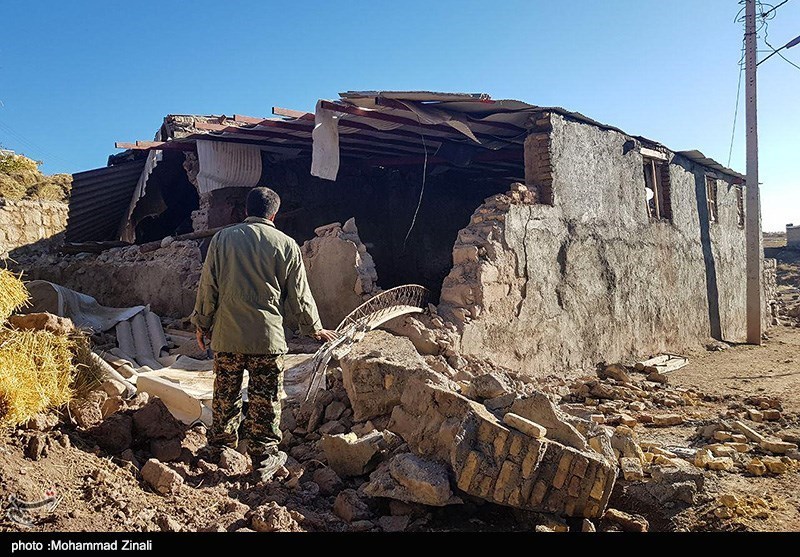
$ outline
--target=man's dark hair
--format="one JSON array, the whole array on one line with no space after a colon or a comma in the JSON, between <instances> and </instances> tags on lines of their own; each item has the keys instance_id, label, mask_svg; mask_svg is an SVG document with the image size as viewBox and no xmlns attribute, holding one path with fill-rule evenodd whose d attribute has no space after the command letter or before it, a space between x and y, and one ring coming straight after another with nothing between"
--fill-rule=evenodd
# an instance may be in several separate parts
<instances>
[{"instance_id":1,"label":"man's dark hair","mask_svg":"<svg viewBox=\"0 0 800 557\"><path fill-rule=\"evenodd\" d=\"M264 218L268 218L274 215L278 212L280 205L280 198L276 192L266 187L255 187L248 193L246 201L246 211L248 216Z\"/></svg>"}]
</instances>

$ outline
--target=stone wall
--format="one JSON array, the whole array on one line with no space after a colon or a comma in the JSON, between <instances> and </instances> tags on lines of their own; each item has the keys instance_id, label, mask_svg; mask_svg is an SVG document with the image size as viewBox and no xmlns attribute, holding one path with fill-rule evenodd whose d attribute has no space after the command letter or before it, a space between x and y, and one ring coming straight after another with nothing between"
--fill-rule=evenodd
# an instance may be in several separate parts
<instances>
[{"instance_id":1,"label":"stone wall","mask_svg":"<svg viewBox=\"0 0 800 557\"><path fill-rule=\"evenodd\" d=\"M150 304L152 311L161 316L172 317L184 317L189 315L193 309L202 266L200 251L195 241L172 242L164 248L143 254L137 246L109 250L100 254L49 255L20 259L15 268L23 271L25 280L41 279L56 283L96 298L100 304L115 307L125 307Z\"/></svg>"},{"instance_id":2,"label":"stone wall","mask_svg":"<svg viewBox=\"0 0 800 557\"><path fill-rule=\"evenodd\" d=\"M600 361L617 361L696 346L712 337L735 342L746 340L744 230L738 226L736 188L718 175L718 222L709 223L705 189L706 169L669 152L673 220L652 222L647 212L642 157L629 136L553 115L550 147L554 206L535 203L521 191L491 197L473 215L470 225L460 231L453 253L454 267L444 283L439 311L458 321L463 332L461 352L492 358L497 362L533 375L589 368Z\"/></svg>"},{"instance_id":3,"label":"stone wall","mask_svg":"<svg viewBox=\"0 0 800 557\"><path fill-rule=\"evenodd\" d=\"M14 201L0 198L0 257L5 257L15 249L28 246L45 249L61 241L66 225L68 209L67 204L61 202L24 200Z\"/></svg>"}]
</instances>

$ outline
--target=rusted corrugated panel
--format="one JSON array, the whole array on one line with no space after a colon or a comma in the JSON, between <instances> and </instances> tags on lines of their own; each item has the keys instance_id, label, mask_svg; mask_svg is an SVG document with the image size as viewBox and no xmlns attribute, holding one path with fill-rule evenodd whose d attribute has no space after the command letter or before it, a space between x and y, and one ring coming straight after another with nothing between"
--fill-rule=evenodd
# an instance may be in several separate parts
<instances>
[{"instance_id":1,"label":"rusted corrugated panel","mask_svg":"<svg viewBox=\"0 0 800 557\"><path fill-rule=\"evenodd\" d=\"M120 223L130 203L133 192L143 168L145 159L108 167L104 167L74 174L69 203L68 219L65 238L67 242L78 242L116 240Z\"/></svg>"}]
</instances>

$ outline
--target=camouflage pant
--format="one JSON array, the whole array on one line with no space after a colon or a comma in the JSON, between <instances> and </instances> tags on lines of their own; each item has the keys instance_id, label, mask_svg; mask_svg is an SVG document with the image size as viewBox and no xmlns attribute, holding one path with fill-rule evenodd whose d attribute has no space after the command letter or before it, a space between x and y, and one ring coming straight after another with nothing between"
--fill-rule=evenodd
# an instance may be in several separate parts
<instances>
[{"instance_id":1,"label":"camouflage pant","mask_svg":"<svg viewBox=\"0 0 800 557\"><path fill-rule=\"evenodd\" d=\"M214 354L214 365L215 377L213 403L213 420L209 439L211 443L235 447L239 439L247 441L249 454L259 456L275 448L281 440L280 420L281 410L280 396L283 389L283 368L284 360L282 355L257 355L221 352ZM250 373L247 391L248 405L244 413L241 392L244 369Z\"/></svg>"}]
</instances>

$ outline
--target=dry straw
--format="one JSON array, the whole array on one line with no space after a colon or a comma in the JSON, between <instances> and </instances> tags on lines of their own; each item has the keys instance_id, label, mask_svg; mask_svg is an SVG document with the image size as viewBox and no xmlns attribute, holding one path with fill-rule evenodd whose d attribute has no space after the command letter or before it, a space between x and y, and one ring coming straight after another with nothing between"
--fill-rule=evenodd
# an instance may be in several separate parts
<instances>
[{"instance_id":1,"label":"dry straw","mask_svg":"<svg viewBox=\"0 0 800 557\"><path fill-rule=\"evenodd\" d=\"M4 323L13 312L13 311L22 306L27 302L29 295L21 280L11 272L6 269L0 269L0 324Z\"/></svg>"},{"instance_id":2,"label":"dry straw","mask_svg":"<svg viewBox=\"0 0 800 557\"><path fill-rule=\"evenodd\" d=\"M74 343L69 337L56 335L47 331L14 330L3 327L0 331L0 426L5 427L22 424L38 413L68 403L73 394L72 384L74 375L73 358Z\"/></svg>"}]
</instances>

